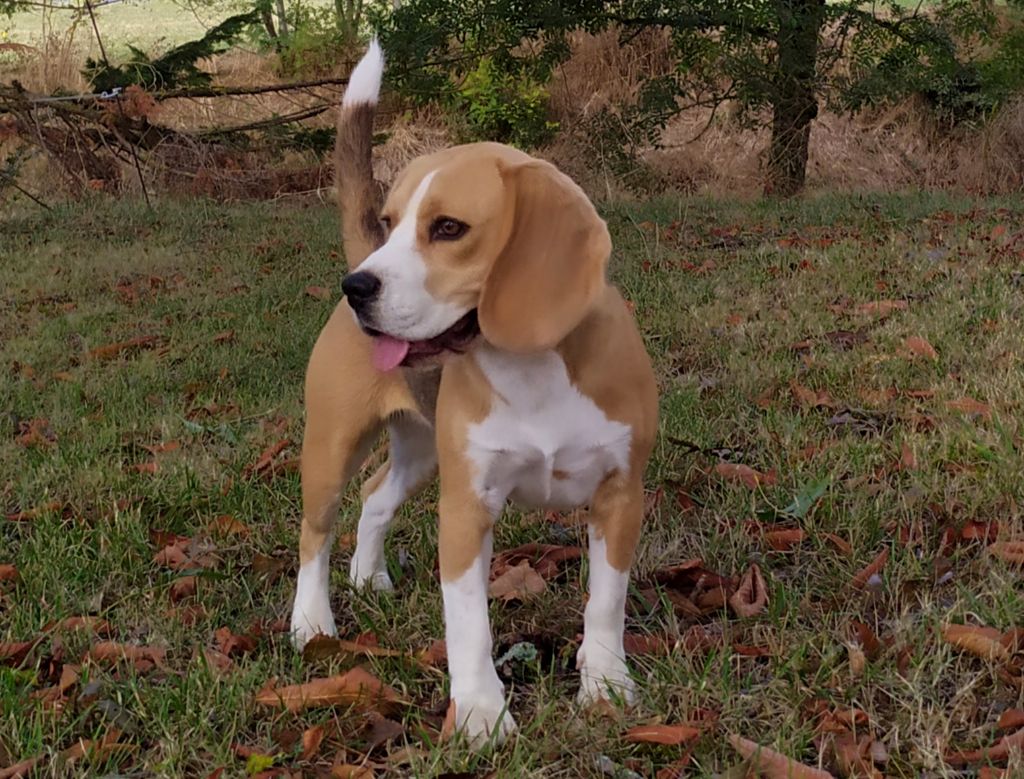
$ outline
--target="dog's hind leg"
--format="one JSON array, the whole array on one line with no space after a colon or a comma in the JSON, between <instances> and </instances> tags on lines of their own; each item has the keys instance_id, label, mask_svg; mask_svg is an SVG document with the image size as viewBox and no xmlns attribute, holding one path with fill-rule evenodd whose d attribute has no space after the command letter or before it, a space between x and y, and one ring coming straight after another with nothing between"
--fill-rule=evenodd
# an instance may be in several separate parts
<instances>
[{"instance_id":1,"label":"dog's hind leg","mask_svg":"<svg viewBox=\"0 0 1024 779\"><path fill-rule=\"evenodd\" d=\"M384 561L384 542L388 528L399 506L426 484L437 471L437 458L434 431L426 422L411 414L401 414L388 421L389 439L389 460L363 485L362 492L364 502L358 526L356 547L351 561L350 580L357 586L369 586L377 590L390 590L393 586Z\"/></svg>"}]
</instances>

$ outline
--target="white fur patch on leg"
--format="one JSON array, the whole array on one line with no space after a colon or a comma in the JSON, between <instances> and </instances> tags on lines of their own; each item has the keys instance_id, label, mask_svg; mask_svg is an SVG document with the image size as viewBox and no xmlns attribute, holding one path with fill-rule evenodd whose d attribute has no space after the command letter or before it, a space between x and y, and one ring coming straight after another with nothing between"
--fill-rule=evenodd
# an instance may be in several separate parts
<instances>
[{"instance_id":1,"label":"white fur patch on leg","mask_svg":"<svg viewBox=\"0 0 1024 779\"><path fill-rule=\"evenodd\" d=\"M363 506L358 526L356 546L350 565L350 579L355 586L369 586L376 590L389 590L393 587L384 559L384 545L388 528L397 510L413 491L433 474L437 461L436 448L433 430L420 422L406 418L397 418L389 424L389 470L375 491L368 496Z\"/></svg>"},{"instance_id":2,"label":"white fur patch on leg","mask_svg":"<svg viewBox=\"0 0 1024 779\"><path fill-rule=\"evenodd\" d=\"M291 632L294 645L301 650L312 637L318 634L335 635L336 629L329 598L329 562L332 540L328 538L314 558L301 566L298 573L296 594L291 619Z\"/></svg>"},{"instance_id":3,"label":"white fur patch on leg","mask_svg":"<svg viewBox=\"0 0 1024 779\"><path fill-rule=\"evenodd\" d=\"M577 699L582 706L612 697L609 692L623 700L628 706L634 702L634 685L626 666L623 639L626 599L629 574L613 567L608 563L605 539L596 537L595 529L591 525L588 529L589 539L589 597L584 616L584 638L577 655L577 666L581 676L581 684Z\"/></svg>"},{"instance_id":4,"label":"white fur patch on leg","mask_svg":"<svg viewBox=\"0 0 1024 779\"><path fill-rule=\"evenodd\" d=\"M385 62L383 54L376 37L370 43L365 54L353 70L350 76L341 106L346 107L359 104L377 104Z\"/></svg>"},{"instance_id":5,"label":"white fur patch on leg","mask_svg":"<svg viewBox=\"0 0 1024 779\"><path fill-rule=\"evenodd\" d=\"M470 744L478 748L492 740L499 745L517 728L507 708L503 686L496 672L492 657L492 638L488 619L487 588L493 537L488 533L478 558L457 580L442 583L445 616L448 663L451 679L451 697L455 704L456 728L464 734Z\"/></svg>"}]
</instances>

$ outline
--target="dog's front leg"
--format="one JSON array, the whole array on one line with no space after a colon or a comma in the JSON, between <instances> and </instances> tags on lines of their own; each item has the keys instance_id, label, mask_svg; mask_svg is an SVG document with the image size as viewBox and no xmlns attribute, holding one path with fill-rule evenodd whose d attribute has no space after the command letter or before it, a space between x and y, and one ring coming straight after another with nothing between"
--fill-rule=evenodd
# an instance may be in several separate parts
<instances>
[{"instance_id":1,"label":"dog's front leg","mask_svg":"<svg viewBox=\"0 0 1024 779\"><path fill-rule=\"evenodd\" d=\"M631 705L634 699L634 685L626 665L623 644L625 607L630 569L643 515L643 491L641 483L616 473L603 482L594 496L588 521L589 549L589 596L584 615L584 638L577 655L577 666L582 678L577 701L583 705L589 705L603 698L616 697Z\"/></svg>"},{"instance_id":2,"label":"dog's front leg","mask_svg":"<svg viewBox=\"0 0 1024 779\"><path fill-rule=\"evenodd\" d=\"M307 369L305 389L306 421L301 454L302 522L299 549L299 571L291 621L293 642L300 649L317 633L332 635L337 631L329 599L330 555L340 499L345 486L363 462L381 427L380 392L372 376L354 374L345 381L338 381L338 365L369 364L369 343L360 334L349 309L342 303L337 308L317 340Z\"/></svg>"},{"instance_id":3,"label":"dog's front leg","mask_svg":"<svg viewBox=\"0 0 1024 779\"><path fill-rule=\"evenodd\" d=\"M442 464L441 483L439 554L445 617L448 663L451 680L451 698L455 708L456 728L462 732L473 746L482 747L491 737L495 743L501 743L516 727L505 701L504 689L493 664L491 634L488 615L488 582L493 539L492 530L494 515L472 491L467 483L452 484Z\"/></svg>"},{"instance_id":4,"label":"dog's front leg","mask_svg":"<svg viewBox=\"0 0 1024 779\"><path fill-rule=\"evenodd\" d=\"M437 461L433 429L425 422L408 415L399 415L388 423L390 440L388 461L362 486L363 506L357 529L357 542L350 565L350 580L357 586L368 586L376 590L390 590L393 586L384 560L384 543L388 528L401 504L425 484L435 474Z\"/></svg>"},{"instance_id":5,"label":"dog's front leg","mask_svg":"<svg viewBox=\"0 0 1024 779\"><path fill-rule=\"evenodd\" d=\"M316 634L335 635L336 629L329 599L330 555L341 494L348 480L365 457L374 435L363 430L338 429L319 425L320 417L314 412L309 412L301 457L303 513L299 549L299 569L291 622L292 640L300 650Z\"/></svg>"}]
</instances>

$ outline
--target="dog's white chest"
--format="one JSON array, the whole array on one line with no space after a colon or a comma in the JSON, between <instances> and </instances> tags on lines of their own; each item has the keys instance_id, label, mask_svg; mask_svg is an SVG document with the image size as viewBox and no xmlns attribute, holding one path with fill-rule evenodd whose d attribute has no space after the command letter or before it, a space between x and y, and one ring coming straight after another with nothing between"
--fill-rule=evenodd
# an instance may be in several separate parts
<instances>
[{"instance_id":1,"label":"dog's white chest","mask_svg":"<svg viewBox=\"0 0 1024 779\"><path fill-rule=\"evenodd\" d=\"M513 355L485 348L478 350L475 359L490 381L495 393L489 416L468 430L468 455L474 466L474 489L496 514L508 499L527 508L571 508L589 502L600 482L612 471L628 467L632 431L629 426L609 419L590 398L580 393L571 382L561 357L552 351L534 355Z\"/></svg>"}]
</instances>

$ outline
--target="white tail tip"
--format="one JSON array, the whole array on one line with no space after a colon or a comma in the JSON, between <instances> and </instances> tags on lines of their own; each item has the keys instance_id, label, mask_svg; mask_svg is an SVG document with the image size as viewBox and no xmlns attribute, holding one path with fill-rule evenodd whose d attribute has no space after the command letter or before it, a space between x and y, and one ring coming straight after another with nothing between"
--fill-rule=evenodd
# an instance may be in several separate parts
<instances>
[{"instance_id":1,"label":"white tail tip","mask_svg":"<svg viewBox=\"0 0 1024 779\"><path fill-rule=\"evenodd\" d=\"M376 37L370 43L365 54L352 71L342 102L343 107L351 106L359 104L376 104L378 100L384 67L384 57Z\"/></svg>"}]
</instances>

